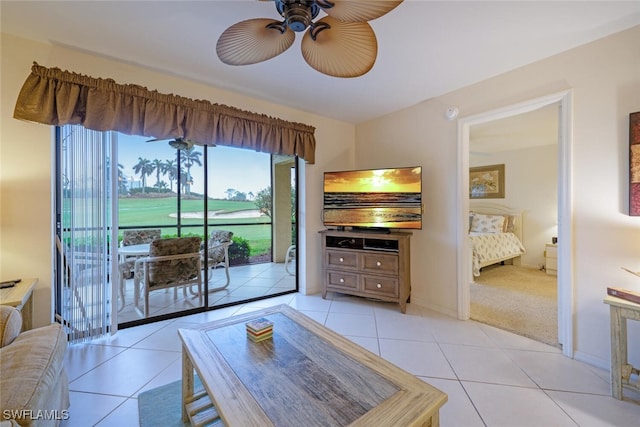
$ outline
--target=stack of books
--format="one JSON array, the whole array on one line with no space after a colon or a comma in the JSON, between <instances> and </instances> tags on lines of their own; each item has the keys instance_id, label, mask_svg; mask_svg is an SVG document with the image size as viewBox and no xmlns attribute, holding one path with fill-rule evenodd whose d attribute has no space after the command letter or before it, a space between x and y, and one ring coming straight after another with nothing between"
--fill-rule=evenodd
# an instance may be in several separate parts
<instances>
[{"instance_id":1,"label":"stack of books","mask_svg":"<svg viewBox=\"0 0 640 427\"><path fill-rule=\"evenodd\" d=\"M636 303L636 304L640 304L640 293L635 292L627 289L608 287L607 289L607 293L612 296Z\"/></svg>"},{"instance_id":2,"label":"stack of books","mask_svg":"<svg viewBox=\"0 0 640 427\"><path fill-rule=\"evenodd\" d=\"M273 335L273 322L272 322L265 318L260 318L246 323L247 337L254 342L259 342L272 337Z\"/></svg>"},{"instance_id":3,"label":"stack of books","mask_svg":"<svg viewBox=\"0 0 640 427\"><path fill-rule=\"evenodd\" d=\"M610 295L638 304L640 304L640 293L627 289L612 287L608 287L606 292ZM622 267L622 269L640 278L640 272L635 272L628 268Z\"/></svg>"}]
</instances>

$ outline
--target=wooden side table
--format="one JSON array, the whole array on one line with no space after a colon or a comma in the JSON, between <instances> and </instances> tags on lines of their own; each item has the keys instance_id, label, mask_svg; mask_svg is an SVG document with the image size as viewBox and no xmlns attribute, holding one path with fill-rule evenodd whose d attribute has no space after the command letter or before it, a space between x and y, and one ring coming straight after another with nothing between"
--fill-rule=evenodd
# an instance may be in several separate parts
<instances>
[{"instance_id":1,"label":"wooden side table","mask_svg":"<svg viewBox=\"0 0 640 427\"><path fill-rule=\"evenodd\" d=\"M611 327L611 373L612 397L619 399L623 399L623 388L634 390L640 392L640 381L632 382L630 378L632 374L640 375L640 371L628 363L627 340L627 319L640 321L640 305L623 299L607 295L603 302L610 305Z\"/></svg>"},{"instance_id":2,"label":"wooden side table","mask_svg":"<svg viewBox=\"0 0 640 427\"><path fill-rule=\"evenodd\" d=\"M21 311L22 319L23 317L22 329L24 331L32 329L33 323L33 290L38 281L36 278L26 278L11 288L0 289L0 305L7 305L15 307Z\"/></svg>"}]
</instances>

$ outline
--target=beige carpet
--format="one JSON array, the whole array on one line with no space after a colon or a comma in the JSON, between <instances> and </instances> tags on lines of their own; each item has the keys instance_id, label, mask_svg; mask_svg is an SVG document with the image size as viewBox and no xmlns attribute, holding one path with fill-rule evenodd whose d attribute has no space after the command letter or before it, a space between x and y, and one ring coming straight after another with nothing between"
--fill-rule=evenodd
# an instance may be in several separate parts
<instances>
[{"instance_id":1,"label":"beige carpet","mask_svg":"<svg viewBox=\"0 0 640 427\"><path fill-rule=\"evenodd\" d=\"M497 327L554 346L559 346L557 332L557 277L548 275L543 271L509 265L495 265L483 268L480 276L475 279L476 283L471 284L471 318L477 321Z\"/></svg>"}]
</instances>

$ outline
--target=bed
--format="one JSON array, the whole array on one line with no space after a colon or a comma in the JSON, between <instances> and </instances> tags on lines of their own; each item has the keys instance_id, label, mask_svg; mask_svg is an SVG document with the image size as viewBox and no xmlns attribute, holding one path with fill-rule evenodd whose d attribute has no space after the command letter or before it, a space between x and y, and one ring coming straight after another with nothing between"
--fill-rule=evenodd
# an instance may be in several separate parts
<instances>
[{"instance_id":1,"label":"bed","mask_svg":"<svg viewBox=\"0 0 640 427\"><path fill-rule=\"evenodd\" d=\"M494 264L507 262L517 265L521 264L521 255L526 252L522 239L523 219L522 213L500 205L492 204L471 204L469 218L469 234L473 277L478 277L482 268Z\"/></svg>"}]
</instances>

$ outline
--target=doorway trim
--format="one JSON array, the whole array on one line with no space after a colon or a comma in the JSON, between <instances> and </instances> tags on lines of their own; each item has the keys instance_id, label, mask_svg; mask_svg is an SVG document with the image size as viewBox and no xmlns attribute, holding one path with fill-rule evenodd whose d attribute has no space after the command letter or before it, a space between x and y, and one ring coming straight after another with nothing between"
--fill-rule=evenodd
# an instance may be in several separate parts
<instances>
[{"instance_id":1,"label":"doorway trim","mask_svg":"<svg viewBox=\"0 0 640 427\"><path fill-rule=\"evenodd\" d=\"M558 336L564 356L573 357L573 318L574 312L573 289L573 267L574 263L572 249L573 236L571 222L573 210L572 199L572 161L572 91L568 90L539 98L459 119L458 124L458 213L457 276L458 318L467 321L470 317L470 294L471 264L470 248L468 236L469 189L469 142L471 126L533 111L557 103L559 107L558 129L558 242L566 242L558 247Z\"/></svg>"}]
</instances>

